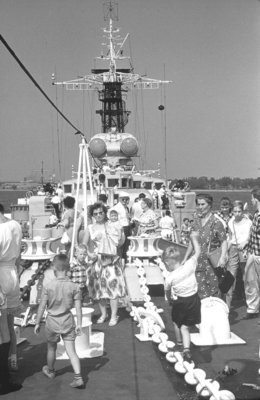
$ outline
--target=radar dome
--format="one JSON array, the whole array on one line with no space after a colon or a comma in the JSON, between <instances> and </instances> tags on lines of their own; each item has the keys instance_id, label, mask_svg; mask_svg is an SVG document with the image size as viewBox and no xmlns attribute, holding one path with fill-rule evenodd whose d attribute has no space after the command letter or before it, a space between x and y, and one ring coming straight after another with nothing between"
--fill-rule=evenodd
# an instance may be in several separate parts
<instances>
[{"instance_id":1,"label":"radar dome","mask_svg":"<svg viewBox=\"0 0 260 400\"><path fill-rule=\"evenodd\" d=\"M90 140L89 146L90 150L93 156L98 157L100 157L104 155L106 151L106 144L104 140L100 138L94 138Z\"/></svg>"},{"instance_id":2,"label":"radar dome","mask_svg":"<svg viewBox=\"0 0 260 400\"><path fill-rule=\"evenodd\" d=\"M138 145L137 140L133 137L129 137L127 138L126 138L122 141L121 146L120 148L123 154L129 157L131 157L136 155L138 151Z\"/></svg>"}]
</instances>

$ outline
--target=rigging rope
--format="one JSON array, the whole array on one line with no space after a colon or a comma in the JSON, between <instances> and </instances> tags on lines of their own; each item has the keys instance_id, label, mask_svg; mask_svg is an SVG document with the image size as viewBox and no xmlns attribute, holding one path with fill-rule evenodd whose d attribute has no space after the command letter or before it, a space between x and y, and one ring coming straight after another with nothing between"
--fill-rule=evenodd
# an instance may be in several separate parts
<instances>
[{"instance_id":1,"label":"rigging rope","mask_svg":"<svg viewBox=\"0 0 260 400\"><path fill-rule=\"evenodd\" d=\"M76 131L75 134L79 134L83 136L87 144L87 141L83 133L65 116L55 104L49 97L33 77L29 71L21 61L12 49L8 44L1 34L0 35L0 40L19 65L21 68L37 88L43 95L47 100L56 110L67 123ZM97 163L95 159L89 149L89 152L94 161L94 162L97 166Z\"/></svg>"},{"instance_id":2,"label":"rigging rope","mask_svg":"<svg viewBox=\"0 0 260 400\"><path fill-rule=\"evenodd\" d=\"M142 118L143 135L144 137L144 156L143 169L147 163L147 151L148 139L146 134L145 121L144 113L145 113L144 107L144 103L143 88L141 88L141 100Z\"/></svg>"},{"instance_id":3,"label":"rigging rope","mask_svg":"<svg viewBox=\"0 0 260 400\"><path fill-rule=\"evenodd\" d=\"M38 89L44 96L48 101L56 110L67 122L71 127L77 131L77 133L82 133L58 108L48 96L45 92L36 81L28 70L20 60L12 49L5 40L1 34L0 36L0 40L14 58L26 74Z\"/></svg>"}]
</instances>

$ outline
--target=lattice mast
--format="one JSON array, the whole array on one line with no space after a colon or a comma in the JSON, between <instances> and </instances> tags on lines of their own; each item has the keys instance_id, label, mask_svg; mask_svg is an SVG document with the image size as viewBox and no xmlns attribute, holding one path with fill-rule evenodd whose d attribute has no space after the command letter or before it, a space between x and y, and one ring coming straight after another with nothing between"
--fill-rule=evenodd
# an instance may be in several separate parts
<instances>
[{"instance_id":1,"label":"lattice mast","mask_svg":"<svg viewBox=\"0 0 260 400\"><path fill-rule=\"evenodd\" d=\"M128 33L123 40L119 34L120 28L113 28L113 22L118 20L118 4L112 1L103 4L104 14L104 20L109 22L109 27L103 28L104 36L108 42L102 44L107 48L105 54L102 52L100 56L96 58L109 64L107 68L96 68L91 70L92 74L74 80L61 82L55 82L55 78L53 75L53 85L63 85L68 90L97 90L99 94L99 100L102 104L102 109L96 111L101 117L102 131L107 134L113 127L119 132L125 132L125 127L128 122L128 117L130 113L126 108L124 97L129 90L134 88L151 89L158 89L160 84L172 82L152 79L134 73L129 57L123 55L123 47L129 35ZM119 68L116 62L128 59L130 67L126 68Z\"/></svg>"}]
</instances>

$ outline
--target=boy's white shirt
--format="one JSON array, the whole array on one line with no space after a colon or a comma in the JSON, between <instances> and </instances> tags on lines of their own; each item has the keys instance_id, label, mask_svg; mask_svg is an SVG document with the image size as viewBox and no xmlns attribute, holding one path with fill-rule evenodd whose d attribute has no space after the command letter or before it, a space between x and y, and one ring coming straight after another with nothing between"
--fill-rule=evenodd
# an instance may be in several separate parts
<instances>
[{"instance_id":1,"label":"boy's white shirt","mask_svg":"<svg viewBox=\"0 0 260 400\"><path fill-rule=\"evenodd\" d=\"M232 244L241 244L247 241L249 238L252 222L251 220L247 218L243 218L240 222L234 222L234 217L232 217L229 222L228 225L231 234L229 239L229 243Z\"/></svg>"},{"instance_id":2,"label":"boy's white shirt","mask_svg":"<svg viewBox=\"0 0 260 400\"><path fill-rule=\"evenodd\" d=\"M165 280L165 290L171 290L171 298L175 300L178 296L183 297L191 296L197 292L198 288L197 280L196 279L195 272L197 264L197 257L194 255L190 258L182 265L175 270L169 273Z\"/></svg>"}]
</instances>

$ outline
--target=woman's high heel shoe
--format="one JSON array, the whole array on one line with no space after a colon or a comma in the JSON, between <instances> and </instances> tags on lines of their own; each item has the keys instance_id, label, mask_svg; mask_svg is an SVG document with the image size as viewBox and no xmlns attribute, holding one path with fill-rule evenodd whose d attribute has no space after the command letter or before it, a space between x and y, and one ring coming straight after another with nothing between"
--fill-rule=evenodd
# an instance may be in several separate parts
<instances>
[{"instance_id":1,"label":"woman's high heel shoe","mask_svg":"<svg viewBox=\"0 0 260 400\"><path fill-rule=\"evenodd\" d=\"M111 318L109 322L109 326L111 327L117 325L119 317L117 316L112 318Z\"/></svg>"},{"instance_id":2,"label":"woman's high heel shoe","mask_svg":"<svg viewBox=\"0 0 260 400\"><path fill-rule=\"evenodd\" d=\"M107 318L106 314L105 316L103 316L101 315L97 321L96 322L97 324L101 324L104 323Z\"/></svg>"}]
</instances>

